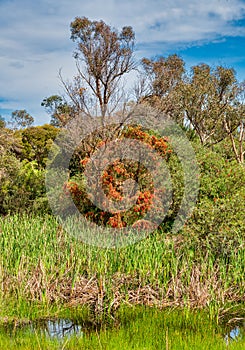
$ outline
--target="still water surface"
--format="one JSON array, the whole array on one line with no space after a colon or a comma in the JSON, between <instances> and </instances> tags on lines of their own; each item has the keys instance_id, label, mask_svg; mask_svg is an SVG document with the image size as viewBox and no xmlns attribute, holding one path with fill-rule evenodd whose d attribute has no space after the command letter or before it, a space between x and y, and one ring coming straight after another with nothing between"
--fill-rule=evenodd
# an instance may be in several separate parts
<instances>
[{"instance_id":1,"label":"still water surface","mask_svg":"<svg viewBox=\"0 0 245 350\"><path fill-rule=\"evenodd\" d=\"M26 332L26 331L35 332L43 334L48 338L57 339L60 341L75 336L80 338L86 333L93 330L82 326L67 318L61 318L57 319L50 319L39 322L35 322L20 326L8 325L5 329L6 333L10 334L13 336L16 331L21 332L21 331ZM245 327L245 323L244 325L235 326L231 329L227 330L224 329L224 340L226 344L228 344L233 341L240 340L243 336L244 332L242 332L243 326Z\"/></svg>"}]
</instances>

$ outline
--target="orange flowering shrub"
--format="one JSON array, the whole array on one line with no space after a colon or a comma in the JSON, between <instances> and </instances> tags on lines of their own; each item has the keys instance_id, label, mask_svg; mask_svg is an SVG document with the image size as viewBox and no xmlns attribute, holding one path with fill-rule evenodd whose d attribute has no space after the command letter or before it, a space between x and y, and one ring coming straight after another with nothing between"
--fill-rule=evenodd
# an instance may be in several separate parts
<instances>
[{"instance_id":1,"label":"orange flowering shrub","mask_svg":"<svg viewBox=\"0 0 245 350\"><path fill-rule=\"evenodd\" d=\"M114 228L120 228L125 227L127 226L126 222L124 222L120 214L121 213L117 213L115 214L109 218L108 222L106 223L110 226Z\"/></svg>"},{"instance_id":2,"label":"orange flowering shrub","mask_svg":"<svg viewBox=\"0 0 245 350\"><path fill-rule=\"evenodd\" d=\"M152 227L157 228L148 220L144 220L144 216L151 210L156 213L158 209L156 204L154 210L154 202L157 203L157 191L154 190L153 176L145 166L133 160L123 159L118 159L111 162L102 172L100 182L107 199L115 203L119 203L129 199L132 205L127 209L112 213L102 210L92 203L86 196L86 192L84 188L80 188L76 182L72 181L64 185L64 192L70 192L76 206L88 219L99 224L115 228L121 228L131 226L140 229L146 229ZM141 141L152 152L153 156L156 153L166 160L171 151L169 147L167 139L151 135L138 126L127 126L120 137L121 141L126 138ZM93 153L86 155L80 162L80 170L82 174ZM107 143L103 140L99 140L97 144L97 149ZM125 185L129 181L133 181L129 187L125 189ZM129 197L125 196L125 191L128 192Z\"/></svg>"},{"instance_id":3,"label":"orange flowering shrub","mask_svg":"<svg viewBox=\"0 0 245 350\"><path fill-rule=\"evenodd\" d=\"M148 220L140 219L142 220L137 220L132 226L132 227L137 229L140 230L152 230L157 229L157 225Z\"/></svg>"}]
</instances>

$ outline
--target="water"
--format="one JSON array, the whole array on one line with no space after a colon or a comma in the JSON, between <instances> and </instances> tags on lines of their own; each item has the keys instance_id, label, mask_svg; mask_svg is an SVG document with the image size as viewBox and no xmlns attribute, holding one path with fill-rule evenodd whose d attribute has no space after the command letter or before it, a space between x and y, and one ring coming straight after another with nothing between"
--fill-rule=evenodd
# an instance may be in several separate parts
<instances>
[{"instance_id":1,"label":"water","mask_svg":"<svg viewBox=\"0 0 245 350\"><path fill-rule=\"evenodd\" d=\"M234 328L226 334L224 338L227 345L232 341L234 341L238 340L242 338L242 334L241 329L240 327L236 327Z\"/></svg>"},{"instance_id":2,"label":"water","mask_svg":"<svg viewBox=\"0 0 245 350\"><path fill-rule=\"evenodd\" d=\"M54 320L48 320L42 325L35 326L33 325L31 326L35 329L36 328L42 332L48 337L52 338L63 339L64 337L79 336L79 337L83 335L82 329L81 325L77 324L75 324L72 320L68 319L58 319Z\"/></svg>"},{"instance_id":3,"label":"water","mask_svg":"<svg viewBox=\"0 0 245 350\"><path fill-rule=\"evenodd\" d=\"M17 325L9 324L4 327L6 333L13 336L17 333L29 331L32 332L44 334L46 337L60 340L74 336L80 337L83 336L82 326L67 318L60 318L58 319L53 319L43 320L38 322L34 322L30 323Z\"/></svg>"},{"instance_id":4,"label":"water","mask_svg":"<svg viewBox=\"0 0 245 350\"><path fill-rule=\"evenodd\" d=\"M92 329L88 329L91 327L82 326L68 318L60 318L58 319L52 319L44 320L23 325L15 326L9 324L5 329L6 333L13 335L17 332L27 331L44 334L47 338L56 339L62 342L65 339L75 336L79 338L83 336L85 332L89 330L92 331ZM239 325L235 325L234 328L230 329L224 333L224 340L227 345L231 342L239 340L244 337L244 323L242 326L241 323Z\"/></svg>"},{"instance_id":5,"label":"water","mask_svg":"<svg viewBox=\"0 0 245 350\"><path fill-rule=\"evenodd\" d=\"M51 320L51 319L41 324L32 325L30 326L33 331L37 330L40 331L50 338L55 338L61 340L74 336L80 337L83 336L82 326L73 322L72 320L68 319L57 319ZM227 346L230 342L238 340L242 338L242 332L240 327L236 326L227 333L224 337Z\"/></svg>"}]
</instances>

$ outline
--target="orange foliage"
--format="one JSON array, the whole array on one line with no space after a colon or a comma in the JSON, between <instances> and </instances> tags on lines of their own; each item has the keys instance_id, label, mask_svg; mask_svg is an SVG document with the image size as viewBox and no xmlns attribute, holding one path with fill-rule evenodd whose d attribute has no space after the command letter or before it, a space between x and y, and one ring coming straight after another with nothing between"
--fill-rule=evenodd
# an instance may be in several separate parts
<instances>
[{"instance_id":1,"label":"orange foliage","mask_svg":"<svg viewBox=\"0 0 245 350\"><path fill-rule=\"evenodd\" d=\"M135 204L128 211L121 211L112 215L101 210L100 211L96 208L98 216L97 214L96 216L93 208L85 213L86 217L98 223L102 223L114 228L119 228L126 227L129 222L134 228L143 229L156 228L152 222L141 218L144 216L152 206L156 197L153 193L153 183L146 168L140 165L135 164L135 162L117 160L104 170L101 180L101 183L104 191L109 200L120 201L124 200L124 194L122 190L122 186L123 182L129 179L133 179L137 182L143 181L144 183L138 192L133 194ZM161 156L165 157L170 151L167 138L156 137L155 135L151 135L145 131L139 126L129 126L124 132L121 138L130 138L142 141L149 149L154 150ZM75 182L69 182L64 185L64 192L66 193L70 192L76 204L83 200L82 196L78 186ZM90 158L86 156L79 162L84 168L90 159ZM97 148L105 145L105 141L98 141ZM137 169L137 176L135 173L135 169Z\"/></svg>"}]
</instances>

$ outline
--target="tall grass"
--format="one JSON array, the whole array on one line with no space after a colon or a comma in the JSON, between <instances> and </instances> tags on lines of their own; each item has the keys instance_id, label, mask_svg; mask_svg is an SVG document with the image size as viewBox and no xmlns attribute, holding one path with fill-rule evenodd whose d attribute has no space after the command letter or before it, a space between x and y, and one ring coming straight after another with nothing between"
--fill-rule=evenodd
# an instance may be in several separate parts
<instances>
[{"instance_id":1,"label":"tall grass","mask_svg":"<svg viewBox=\"0 0 245 350\"><path fill-rule=\"evenodd\" d=\"M65 305L69 306L86 305L98 313L105 312L113 313L122 303L135 304L154 305L161 308L167 306L209 307L210 311L222 318L226 306L230 302L240 303L244 301L244 295L245 287L243 278L245 266L245 255L243 247L244 237L236 237L237 244L235 249L230 247L228 253L216 255L210 247L208 239L200 244L191 237L181 234L172 237L163 233L156 233L135 244L123 248L105 249L85 244L66 233L52 216L35 217L14 215L0 219L0 306L9 317L13 314L11 303L15 304L15 315L19 313L24 317L31 317L30 306L35 304L47 306L49 310L56 305Z\"/></svg>"}]
</instances>

